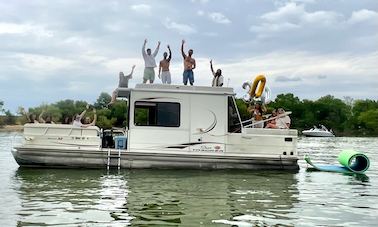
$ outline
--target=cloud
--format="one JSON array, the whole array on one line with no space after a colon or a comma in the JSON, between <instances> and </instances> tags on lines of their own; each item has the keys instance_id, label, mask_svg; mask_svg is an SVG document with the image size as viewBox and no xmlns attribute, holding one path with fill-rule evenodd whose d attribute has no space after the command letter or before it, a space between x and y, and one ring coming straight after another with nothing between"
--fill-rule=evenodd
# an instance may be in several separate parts
<instances>
[{"instance_id":1,"label":"cloud","mask_svg":"<svg viewBox=\"0 0 378 227\"><path fill-rule=\"evenodd\" d=\"M197 3L205 4L209 2L209 0L191 0L191 2L195 3L199 2Z\"/></svg>"},{"instance_id":2,"label":"cloud","mask_svg":"<svg viewBox=\"0 0 378 227\"><path fill-rule=\"evenodd\" d=\"M180 34L185 35L192 34L197 32L195 28L193 26L185 24L181 24L173 21L169 18L166 18L163 24L167 29L176 31Z\"/></svg>"},{"instance_id":3,"label":"cloud","mask_svg":"<svg viewBox=\"0 0 378 227\"><path fill-rule=\"evenodd\" d=\"M253 32L261 33L262 34L266 33L281 32L286 32L291 30L295 30L300 28L300 26L296 24L293 24L288 22L285 22L281 23L276 23L278 24L270 23L263 23L262 25L256 26L251 26L249 30Z\"/></svg>"},{"instance_id":4,"label":"cloud","mask_svg":"<svg viewBox=\"0 0 378 227\"><path fill-rule=\"evenodd\" d=\"M211 20L216 23L223 24L230 24L231 22L231 20L226 17L226 16L221 13L217 12L211 12L213 13L209 13L208 15Z\"/></svg>"},{"instance_id":5,"label":"cloud","mask_svg":"<svg viewBox=\"0 0 378 227\"><path fill-rule=\"evenodd\" d=\"M275 79L276 82L295 82L303 80L301 78L297 76L292 76L290 77L286 76L277 76Z\"/></svg>"},{"instance_id":6,"label":"cloud","mask_svg":"<svg viewBox=\"0 0 378 227\"><path fill-rule=\"evenodd\" d=\"M325 75L318 75L317 78L320 79L326 79L328 77Z\"/></svg>"},{"instance_id":7,"label":"cloud","mask_svg":"<svg viewBox=\"0 0 378 227\"><path fill-rule=\"evenodd\" d=\"M53 32L46 29L42 26L41 25L29 24L6 23L1 23L0 21L0 35L4 34L23 35L31 35L39 37L51 37L53 36Z\"/></svg>"},{"instance_id":8,"label":"cloud","mask_svg":"<svg viewBox=\"0 0 378 227\"><path fill-rule=\"evenodd\" d=\"M135 4L137 5L133 5L129 7L134 11L138 13L147 14L149 14L151 10L151 6L147 4Z\"/></svg>"},{"instance_id":9,"label":"cloud","mask_svg":"<svg viewBox=\"0 0 378 227\"><path fill-rule=\"evenodd\" d=\"M17 54L15 57L19 59L23 67L28 69L29 70L34 71L38 71L43 73L46 72L56 71L62 69L74 66L74 61L61 58L57 57L41 55L33 54Z\"/></svg>"},{"instance_id":10,"label":"cloud","mask_svg":"<svg viewBox=\"0 0 378 227\"><path fill-rule=\"evenodd\" d=\"M378 23L378 12L370 10L364 9L363 10L355 11L352 14L349 20L347 21L352 24L353 24L365 22Z\"/></svg>"},{"instance_id":11,"label":"cloud","mask_svg":"<svg viewBox=\"0 0 378 227\"><path fill-rule=\"evenodd\" d=\"M204 11L200 10L198 10L197 13L198 16L202 16L206 13Z\"/></svg>"},{"instance_id":12,"label":"cloud","mask_svg":"<svg viewBox=\"0 0 378 227\"><path fill-rule=\"evenodd\" d=\"M321 11L307 12L304 7L304 5L300 5L294 2L288 2L288 3L274 11L269 12L264 14L260 16L262 23L258 25L252 25L249 30L253 32L260 33L258 37L264 38L270 34L286 32L297 30L301 29L301 32L305 31L309 28L327 27L331 27L337 24L342 21L343 15L339 13L331 11Z\"/></svg>"}]
</instances>

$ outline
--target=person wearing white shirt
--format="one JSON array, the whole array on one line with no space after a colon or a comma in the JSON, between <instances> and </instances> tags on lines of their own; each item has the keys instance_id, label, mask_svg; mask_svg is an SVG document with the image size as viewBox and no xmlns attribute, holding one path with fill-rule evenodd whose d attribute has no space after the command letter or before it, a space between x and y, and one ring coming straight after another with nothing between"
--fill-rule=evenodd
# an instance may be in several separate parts
<instances>
[{"instance_id":1,"label":"person wearing white shirt","mask_svg":"<svg viewBox=\"0 0 378 227\"><path fill-rule=\"evenodd\" d=\"M223 85L223 79L224 81L221 69L217 69L217 70L215 73L213 67L212 60L210 60L210 68L212 72L213 76L212 85L212 87L222 87Z\"/></svg>"},{"instance_id":2,"label":"person wearing white shirt","mask_svg":"<svg viewBox=\"0 0 378 227\"><path fill-rule=\"evenodd\" d=\"M277 128L282 129L289 129L291 124L291 120L289 116L284 114L286 113L285 112L283 108L279 108L278 111L278 116L279 116L276 120L276 124Z\"/></svg>"},{"instance_id":3,"label":"person wearing white shirt","mask_svg":"<svg viewBox=\"0 0 378 227\"><path fill-rule=\"evenodd\" d=\"M154 81L155 77L155 73L154 68L157 67L155 59L158 53L160 45L160 40L154 52L151 55L151 50L149 47L146 51L146 47L147 39L145 39L144 42L142 49L142 54L145 64L144 74L143 79L143 83L145 83L148 81L152 84Z\"/></svg>"},{"instance_id":4,"label":"person wearing white shirt","mask_svg":"<svg viewBox=\"0 0 378 227\"><path fill-rule=\"evenodd\" d=\"M94 118L92 122L88 124L83 124L81 121L81 120L84 116L87 110L88 108L89 110L89 105L87 105L86 108L87 109L83 111L80 115L76 115L74 120L72 124L73 126L77 127L81 127L85 128L91 126L95 126L95 125L97 118L96 111L97 110L93 109L94 114Z\"/></svg>"}]
</instances>

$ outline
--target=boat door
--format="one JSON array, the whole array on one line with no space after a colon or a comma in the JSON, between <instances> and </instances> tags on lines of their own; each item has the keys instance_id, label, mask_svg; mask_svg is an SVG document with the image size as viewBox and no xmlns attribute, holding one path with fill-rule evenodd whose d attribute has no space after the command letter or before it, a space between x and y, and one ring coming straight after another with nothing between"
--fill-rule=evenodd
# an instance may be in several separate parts
<instances>
[{"instance_id":1,"label":"boat door","mask_svg":"<svg viewBox=\"0 0 378 227\"><path fill-rule=\"evenodd\" d=\"M227 132L227 97L222 95L197 94L199 95L192 95L190 98L190 141L192 145L190 149L191 151L208 152L225 152L224 145Z\"/></svg>"}]
</instances>

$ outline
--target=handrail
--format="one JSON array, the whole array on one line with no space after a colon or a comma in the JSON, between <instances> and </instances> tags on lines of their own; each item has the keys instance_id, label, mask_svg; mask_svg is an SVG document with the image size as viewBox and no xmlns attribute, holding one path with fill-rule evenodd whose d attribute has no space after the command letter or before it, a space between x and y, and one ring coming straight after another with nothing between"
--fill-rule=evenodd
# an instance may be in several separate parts
<instances>
[{"instance_id":1,"label":"handrail","mask_svg":"<svg viewBox=\"0 0 378 227\"><path fill-rule=\"evenodd\" d=\"M280 118L284 116L290 115L293 112L288 111L290 112L286 112L282 114L280 114L274 117L259 121L254 122L254 123L244 126L242 127L245 128L250 128L252 126L265 122L275 119Z\"/></svg>"},{"instance_id":2,"label":"handrail","mask_svg":"<svg viewBox=\"0 0 378 227\"><path fill-rule=\"evenodd\" d=\"M52 129L61 130L61 131L65 130L69 130L68 134L58 133L59 135L66 136L71 136L73 132L75 129L80 130L80 136L83 136L83 131L87 130L88 131L96 131L98 136L99 131L98 127L88 128L81 128L70 125L65 125L62 127L63 125L61 124L46 125L40 124L28 124L23 126L25 130L32 130L32 132L27 133L26 134L24 129L24 133L25 136L25 134L38 135L43 136L48 135L49 130ZM35 131L33 134L33 129Z\"/></svg>"}]
</instances>

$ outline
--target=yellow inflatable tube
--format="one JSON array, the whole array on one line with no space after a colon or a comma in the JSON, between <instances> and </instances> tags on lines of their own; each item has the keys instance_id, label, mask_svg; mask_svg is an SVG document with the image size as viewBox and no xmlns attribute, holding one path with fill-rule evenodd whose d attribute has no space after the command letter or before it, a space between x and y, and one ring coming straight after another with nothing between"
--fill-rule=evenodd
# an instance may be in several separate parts
<instances>
[{"instance_id":1,"label":"yellow inflatable tube","mask_svg":"<svg viewBox=\"0 0 378 227\"><path fill-rule=\"evenodd\" d=\"M252 98L253 97L259 98L262 94L263 93L266 82L266 77L263 75L258 75L255 79L251 88L249 92L249 94Z\"/></svg>"}]
</instances>

